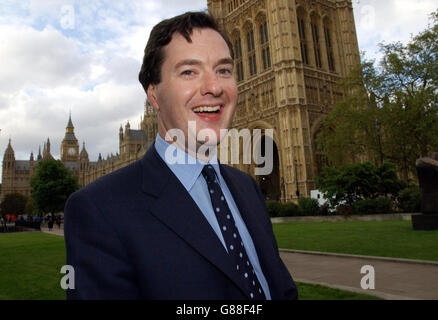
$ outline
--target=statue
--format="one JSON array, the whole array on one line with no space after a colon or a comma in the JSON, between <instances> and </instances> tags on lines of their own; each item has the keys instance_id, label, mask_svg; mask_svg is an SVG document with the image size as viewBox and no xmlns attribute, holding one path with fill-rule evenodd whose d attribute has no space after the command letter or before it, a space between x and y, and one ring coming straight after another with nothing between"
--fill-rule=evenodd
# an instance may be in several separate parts
<instances>
[{"instance_id":1,"label":"statue","mask_svg":"<svg viewBox=\"0 0 438 320\"><path fill-rule=\"evenodd\" d=\"M416 161L416 165L421 193L421 210L422 214L418 215L412 216L412 221L414 230L438 230L438 152L436 152L430 157L421 158Z\"/></svg>"}]
</instances>

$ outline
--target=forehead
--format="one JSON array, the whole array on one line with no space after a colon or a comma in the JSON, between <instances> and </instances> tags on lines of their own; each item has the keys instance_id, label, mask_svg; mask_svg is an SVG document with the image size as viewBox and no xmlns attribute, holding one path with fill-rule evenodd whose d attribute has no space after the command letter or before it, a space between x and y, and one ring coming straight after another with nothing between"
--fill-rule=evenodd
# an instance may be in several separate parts
<instances>
[{"instance_id":1,"label":"forehead","mask_svg":"<svg viewBox=\"0 0 438 320\"><path fill-rule=\"evenodd\" d=\"M164 62L176 62L175 60L190 58L195 58L208 57L211 59L216 59L231 58L229 47L223 37L215 30L208 28L195 28L190 36L191 42L187 41L179 32L175 32L172 36L172 40L164 48Z\"/></svg>"}]
</instances>

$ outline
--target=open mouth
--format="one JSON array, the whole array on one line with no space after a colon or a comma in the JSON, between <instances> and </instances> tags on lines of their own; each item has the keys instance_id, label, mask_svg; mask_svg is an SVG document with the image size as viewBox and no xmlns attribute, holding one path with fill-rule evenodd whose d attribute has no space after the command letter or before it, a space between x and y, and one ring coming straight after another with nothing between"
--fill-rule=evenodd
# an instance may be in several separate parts
<instances>
[{"instance_id":1,"label":"open mouth","mask_svg":"<svg viewBox=\"0 0 438 320\"><path fill-rule=\"evenodd\" d=\"M200 106L193 109L194 112L198 114L206 114L204 115L213 114L217 114L220 112L221 106L219 105L215 106Z\"/></svg>"},{"instance_id":2,"label":"open mouth","mask_svg":"<svg viewBox=\"0 0 438 320\"><path fill-rule=\"evenodd\" d=\"M195 114L199 117L205 121L210 121L208 122L220 120L221 116L223 107L223 105L211 105L209 106L202 106L196 107L192 109Z\"/></svg>"}]
</instances>

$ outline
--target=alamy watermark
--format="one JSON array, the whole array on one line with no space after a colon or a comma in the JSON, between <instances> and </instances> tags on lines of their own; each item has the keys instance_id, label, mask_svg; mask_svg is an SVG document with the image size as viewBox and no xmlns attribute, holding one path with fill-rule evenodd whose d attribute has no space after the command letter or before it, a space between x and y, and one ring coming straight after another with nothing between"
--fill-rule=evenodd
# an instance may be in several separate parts
<instances>
[{"instance_id":1,"label":"alamy watermark","mask_svg":"<svg viewBox=\"0 0 438 320\"><path fill-rule=\"evenodd\" d=\"M375 270L373 266L369 265L364 265L363 267L362 265L360 272L361 274L365 274L361 279L361 280L360 284L362 289L367 290L374 290L375 288Z\"/></svg>"},{"instance_id":2,"label":"alamy watermark","mask_svg":"<svg viewBox=\"0 0 438 320\"><path fill-rule=\"evenodd\" d=\"M71 289L69 290L75 289L75 271L72 265L65 265L63 267L62 265L60 272L62 274L66 274L61 278L60 285L63 290Z\"/></svg>"},{"instance_id":3,"label":"alamy watermark","mask_svg":"<svg viewBox=\"0 0 438 320\"><path fill-rule=\"evenodd\" d=\"M70 30L75 28L75 10L73 5L64 5L61 7L59 19L60 17L60 25L62 29L70 29Z\"/></svg>"},{"instance_id":4,"label":"alamy watermark","mask_svg":"<svg viewBox=\"0 0 438 320\"><path fill-rule=\"evenodd\" d=\"M165 159L168 164L196 164L196 158L192 157L186 157L182 148L196 152L196 157L200 159L209 159L212 154L217 153L218 149L218 142L220 142L219 153L219 161L223 164L245 164L249 165L253 163L256 165L254 172L255 175L269 175L273 169L273 129L253 129L252 132L248 129L243 129L239 130L235 129L220 129L220 137L210 128L201 129L196 133L196 121L188 121L187 139L183 130L176 128L167 131L165 139L174 143L167 148L165 155Z\"/></svg>"}]
</instances>

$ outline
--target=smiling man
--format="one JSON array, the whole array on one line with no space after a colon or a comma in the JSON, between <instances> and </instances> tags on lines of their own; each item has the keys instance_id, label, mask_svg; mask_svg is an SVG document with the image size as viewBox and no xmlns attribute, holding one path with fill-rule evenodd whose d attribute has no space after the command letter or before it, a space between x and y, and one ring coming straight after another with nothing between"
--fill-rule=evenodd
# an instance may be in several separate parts
<instances>
[{"instance_id":1,"label":"smiling man","mask_svg":"<svg viewBox=\"0 0 438 320\"><path fill-rule=\"evenodd\" d=\"M193 30L189 40L179 33L174 33L171 41L163 50L164 61L161 67L161 78L159 83L148 83L148 78L144 84L150 103L158 112L158 129L160 136L164 138L168 130L176 128L181 129L187 138L191 136L198 137L199 130L208 129L212 139L220 136L220 129L226 129L230 126L236 105L237 95L237 87L233 75L233 60L227 44L223 37L215 30L206 28L202 29L198 28ZM190 132L188 127L189 121L195 121L196 132ZM200 147L205 141L197 141L196 148ZM192 150L187 146L189 153L195 155L196 150ZM143 68L149 65L147 59ZM185 149L185 146L179 145L179 147ZM210 142L217 144L217 141Z\"/></svg>"},{"instance_id":2,"label":"smiling man","mask_svg":"<svg viewBox=\"0 0 438 320\"><path fill-rule=\"evenodd\" d=\"M230 127L236 106L238 92L233 73L233 54L227 38L210 15L199 12L191 12L161 22L151 31L139 77L151 104L157 112L158 132L155 142L142 159L124 168L100 178L71 196L65 207L65 237L67 252L67 263L75 269L75 289L66 291L68 299L207 299L234 300L297 299L297 292L294 282L280 258L263 197L255 181L249 176L233 168L219 164L215 153L203 154L199 152L204 143L214 146L220 143L222 130ZM168 150L181 152L187 161L175 164L168 162ZM173 139L175 130L182 133L183 139ZM190 137L196 139L191 144Z\"/></svg>"}]
</instances>

